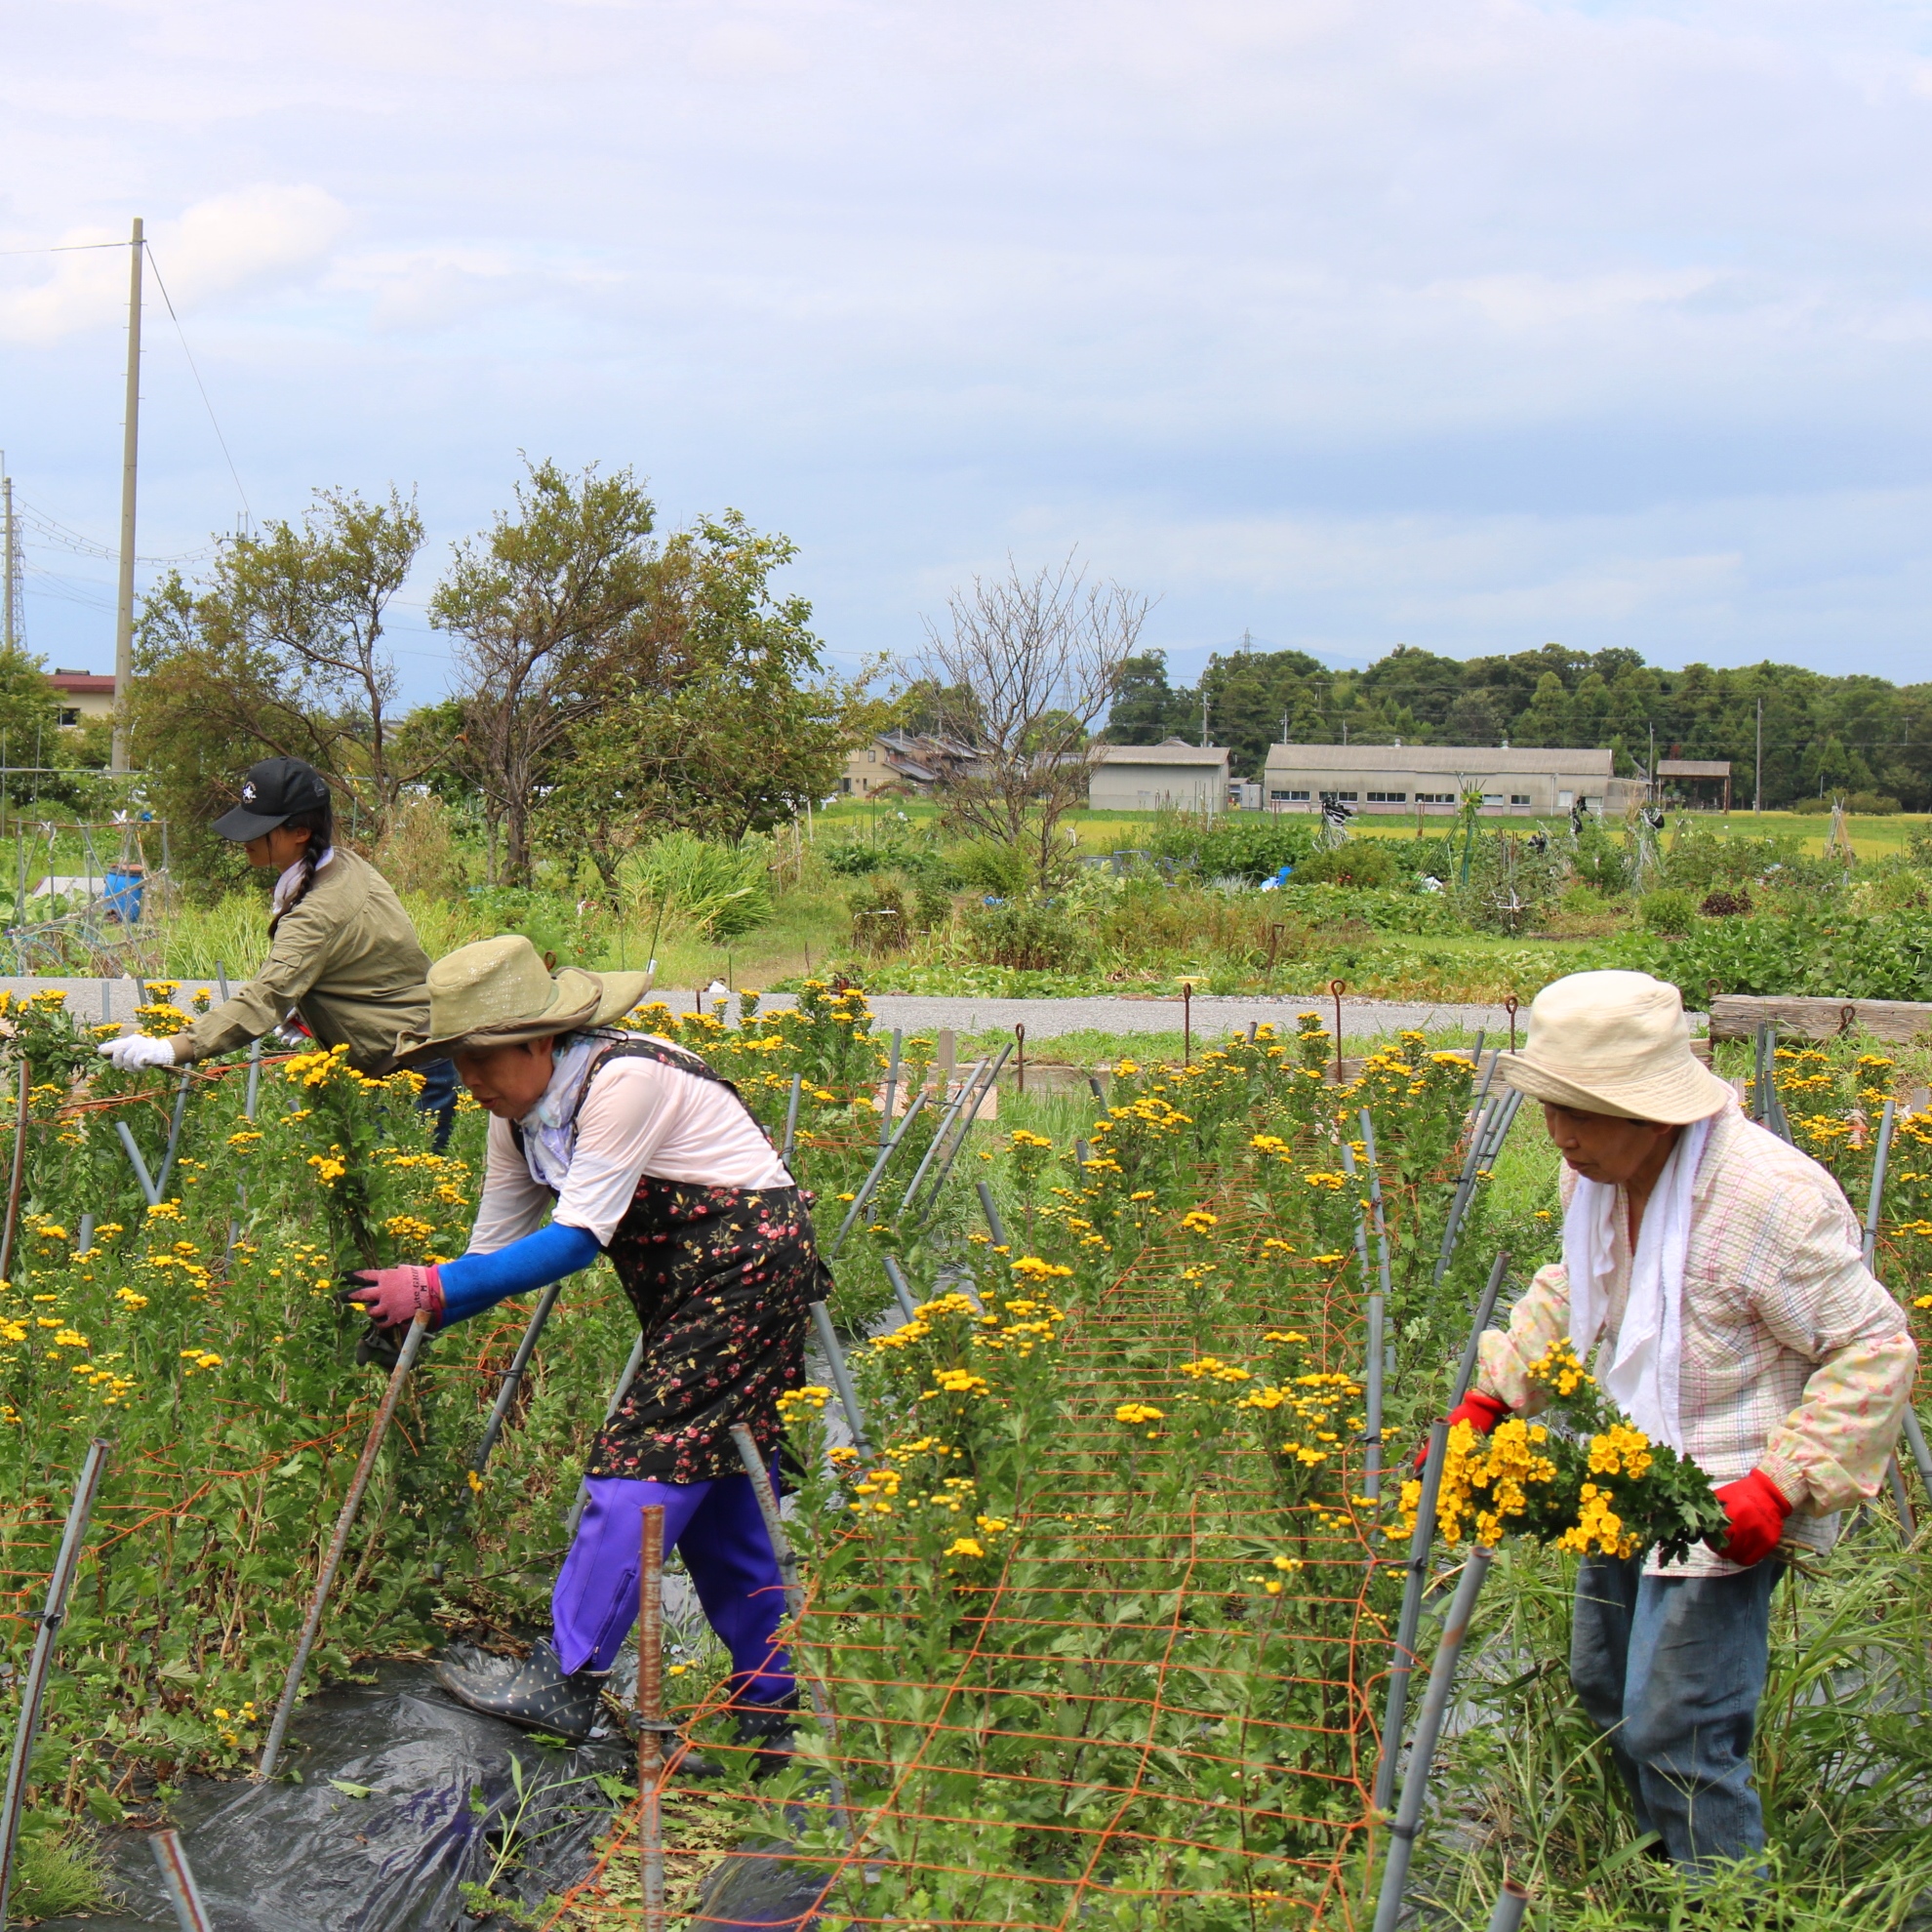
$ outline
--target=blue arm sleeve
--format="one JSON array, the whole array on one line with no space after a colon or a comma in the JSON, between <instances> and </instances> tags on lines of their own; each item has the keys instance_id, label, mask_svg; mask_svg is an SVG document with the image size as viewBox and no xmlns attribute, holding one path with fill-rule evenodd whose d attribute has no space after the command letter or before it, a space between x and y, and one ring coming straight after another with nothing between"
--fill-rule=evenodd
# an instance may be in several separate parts
<instances>
[{"instance_id":1,"label":"blue arm sleeve","mask_svg":"<svg viewBox=\"0 0 1932 1932\"><path fill-rule=\"evenodd\" d=\"M465 1319L514 1295L535 1290L589 1266L601 1251L593 1235L579 1227L554 1223L488 1254L463 1256L439 1266L438 1276L444 1296L443 1326Z\"/></svg>"}]
</instances>

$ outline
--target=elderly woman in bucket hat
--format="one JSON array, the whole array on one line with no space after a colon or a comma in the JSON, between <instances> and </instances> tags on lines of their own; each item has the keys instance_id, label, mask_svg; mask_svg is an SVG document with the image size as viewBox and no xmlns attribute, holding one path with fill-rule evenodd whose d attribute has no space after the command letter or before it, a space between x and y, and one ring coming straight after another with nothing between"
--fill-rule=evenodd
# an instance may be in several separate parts
<instances>
[{"instance_id":1,"label":"elderly woman in bucket hat","mask_svg":"<svg viewBox=\"0 0 1932 1932\"><path fill-rule=\"evenodd\" d=\"M1744 1115L1731 1089L1695 1061L1678 990L1642 974L1600 970L1555 981L1532 1004L1526 1050L1502 1060L1506 1078L1543 1104L1547 1129L1564 1159L1562 1261L1540 1269L1502 1331L1484 1335L1474 1391L1452 1416L1485 1433L1509 1413L1534 1410L1541 1397L1525 1372L1559 1338L1596 1358L1597 1381L1644 1431L1692 1459L1713 1477L1731 1527L1722 1542L1669 1567L1654 1553L1585 1559L1577 1582L1570 1670L1581 1704L1608 1740L1643 1831L1658 1832L1664 1854L1695 1874L1710 1862L1751 1855L1765 1842L1760 1800L1751 1782L1750 1747L1768 1666L1769 1610L1784 1544L1822 1552L1835 1540L1838 1510L1876 1494L1915 1375L1916 1353L1902 1310L1863 1265L1859 1225L1829 1172Z\"/></svg>"},{"instance_id":2,"label":"elderly woman in bucket hat","mask_svg":"<svg viewBox=\"0 0 1932 1932\"><path fill-rule=\"evenodd\" d=\"M553 1591L554 1637L520 1664L474 1654L445 1658L439 1678L463 1703L523 1725L580 1739L590 1731L607 1675L637 1610L641 1509L664 1506L666 1547L679 1550L705 1614L732 1656L740 1739L769 1767L787 1746L797 1698L785 1656L774 1641L785 1601L774 1550L729 1429L743 1422L768 1456L779 1446L779 1396L804 1382L803 1326L821 1276L807 1201L736 1091L696 1056L660 1038L612 1029L648 988L643 974L549 973L527 939L512 935L460 948L429 969L430 1036L404 1050L404 1063L447 1055L491 1118L483 1190L468 1251L449 1264L361 1271L343 1295L388 1325L424 1310L442 1327L608 1258L645 1331L642 1364L590 1453L586 1508Z\"/></svg>"}]
</instances>

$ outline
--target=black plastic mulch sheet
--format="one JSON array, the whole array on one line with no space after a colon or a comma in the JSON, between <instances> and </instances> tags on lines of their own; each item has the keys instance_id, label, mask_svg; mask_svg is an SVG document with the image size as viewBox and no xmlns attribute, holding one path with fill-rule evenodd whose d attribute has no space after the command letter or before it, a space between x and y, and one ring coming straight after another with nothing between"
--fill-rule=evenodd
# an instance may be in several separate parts
<instances>
[{"instance_id":1,"label":"black plastic mulch sheet","mask_svg":"<svg viewBox=\"0 0 1932 1932\"><path fill-rule=\"evenodd\" d=\"M735 1928L770 1928L770 1932L808 1932L820 1923L818 1909L826 1892L826 1870L782 1856L787 1847L774 1841L753 1839L715 1869L702 1891L699 1908L688 1923L688 1932L735 1932Z\"/></svg>"},{"instance_id":2,"label":"black plastic mulch sheet","mask_svg":"<svg viewBox=\"0 0 1932 1932\"><path fill-rule=\"evenodd\" d=\"M331 1686L301 1707L282 1764L302 1774L302 1784L191 1780L170 1808L217 1932L476 1932L507 1921L472 1916L459 1887L489 1880L505 1841L513 1840L517 1858L496 1882L497 1895L533 1905L580 1880L592 1867L591 1843L618 1808L596 1778L635 1779L629 1748L617 1739L571 1751L543 1747L513 1727L463 1708L435 1686L424 1665L386 1665L372 1684ZM174 1923L145 1837L132 1831L108 1832L103 1849L123 1905L119 1914L46 1921L42 1932L122 1932Z\"/></svg>"}]
</instances>

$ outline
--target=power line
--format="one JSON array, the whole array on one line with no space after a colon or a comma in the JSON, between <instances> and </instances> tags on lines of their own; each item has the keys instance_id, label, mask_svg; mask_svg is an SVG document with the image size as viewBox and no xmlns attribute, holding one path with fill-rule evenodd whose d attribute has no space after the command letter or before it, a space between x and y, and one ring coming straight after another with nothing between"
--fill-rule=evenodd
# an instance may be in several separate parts
<instances>
[{"instance_id":1,"label":"power line","mask_svg":"<svg viewBox=\"0 0 1932 1932\"><path fill-rule=\"evenodd\" d=\"M129 245L126 241L117 240L101 243L54 245L22 249L0 250L0 257L20 257L61 252L76 252L113 248L123 248Z\"/></svg>"},{"instance_id":2,"label":"power line","mask_svg":"<svg viewBox=\"0 0 1932 1932\"><path fill-rule=\"evenodd\" d=\"M249 522L253 523L252 508L201 376L167 290L150 243L143 243L148 261L182 347L223 455L228 466Z\"/></svg>"},{"instance_id":3,"label":"power line","mask_svg":"<svg viewBox=\"0 0 1932 1932\"><path fill-rule=\"evenodd\" d=\"M17 499L17 514L46 542L75 554L112 562L118 559L118 551L61 524L44 512ZM213 545L204 545L190 552L167 556L138 556L137 562L146 565L163 565L203 561L213 553Z\"/></svg>"}]
</instances>

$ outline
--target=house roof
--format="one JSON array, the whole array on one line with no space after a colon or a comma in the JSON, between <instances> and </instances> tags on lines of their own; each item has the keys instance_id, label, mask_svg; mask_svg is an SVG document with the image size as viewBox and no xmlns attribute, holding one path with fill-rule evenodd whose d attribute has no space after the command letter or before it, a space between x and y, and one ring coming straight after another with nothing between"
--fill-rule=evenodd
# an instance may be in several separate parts
<instances>
[{"instance_id":1,"label":"house roof","mask_svg":"<svg viewBox=\"0 0 1932 1932\"><path fill-rule=\"evenodd\" d=\"M1607 779L1613 775L1614 755L1610 750L1587 748L1485 747L1442 745L1277 745L1269 746L1267 761L1268 770L1321 771L1360 775L1375 772L1433 773L1448 775L1561 774Z\"/></svg>"},{"instance_id":2,"label":"house roof","mask_svg":"<svg viewBox=\"0 0 1932 1932\"><path fill-rule=\"evenodd\" d=\"M1230 757L1228 747L1191 745L1184 742L1171 741L1155 745L1106 745L1102 749L1102 764L1108 765L1225 767Z\"/></svg>"},{"instance_id":3,"label":"house roof","mask_svg":"<svg viewBox=\"0 0 1932 1932\"><path fill-rule=\"evenodd\" d=\"M114 694L115 681L112 675L67 670L57 670L46 674L47 682L56 690L74 695Z\"/></svg>"}]
</instances>

